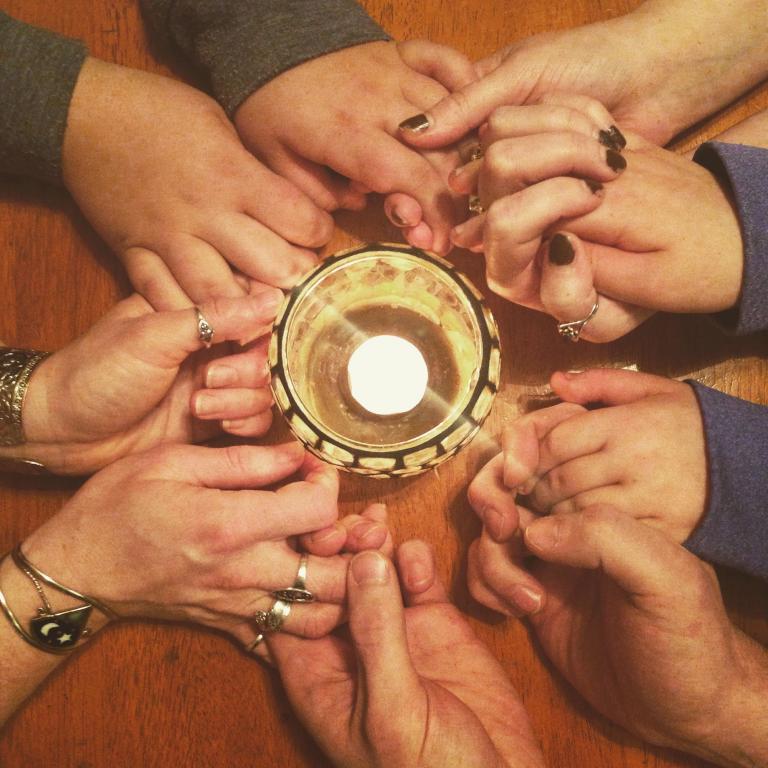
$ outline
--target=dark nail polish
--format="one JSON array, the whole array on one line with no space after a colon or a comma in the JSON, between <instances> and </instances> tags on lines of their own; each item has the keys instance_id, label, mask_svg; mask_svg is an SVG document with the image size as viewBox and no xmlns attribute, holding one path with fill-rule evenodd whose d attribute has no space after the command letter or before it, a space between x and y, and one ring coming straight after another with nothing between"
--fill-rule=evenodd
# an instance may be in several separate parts
<instances>
[{"instance_id":1,"label":"dark nail polish","mask_svg":"<svg viewBox=\"0 0 768 768\"><path fill-rule=\"evenodd\" d=\"M599 192L603 189L603 184L598 181L593 180L589 179L584 179L584 182L588 187L593 194L597 194Z\"/></svg>"},{"instance_id":2,"label":"dark nail polish","mask_svg":"<svg viewBox=\"0 0 768 768\"><path fill-rule=\"evenodd\" d=\"M626 159L617 151L612 149L606 149L606 161L608 165L614 172L619 173L625 169L627 165Z\"/></svg>"},{"instance_id":3,"label":"dark nail polish","mask_svg":"<svg viewBox=\"0 0 768 768\"><path fill-rule=\"evenodd\" d=\"M390 218L397 226L402 227L408 227L408 222L401 217L394 208L390 213Z\"/></svg>"},{"instance_id":4,"label":"dark nail polish","mask_svg":"<svg viewBox=\"0 0 768 768\"><path fill-rule=\"evenodd\" d=\"M612 125L609 130L609 132L615 144L617 149L621 150L625 148L627 143L625 138L619 129L614 125Z\"/></svg>"},{"instance_id":5,"label":"dark nail polish","mask_svg":"<svg viewBox=\"0 0 768 768\"><path fill-rule=\"evenodd\" d=\"M574 250L567 236L558 232L551 238L548 251L548 256L550 263L560 266L570 264L573 260L575 255Z\"/></svg>"},{"instance_id":6,"label":"dark nail polish","mask_svg":"<svg viewBox=\"0 0 768 768\"><path fill-rule=\"evenodd\" d=\"M420 133L426 130L431 126L428 117L424 114L418 114L403 121L399 124L399 129L416 133Z\"/></svg>"}]
</instances>

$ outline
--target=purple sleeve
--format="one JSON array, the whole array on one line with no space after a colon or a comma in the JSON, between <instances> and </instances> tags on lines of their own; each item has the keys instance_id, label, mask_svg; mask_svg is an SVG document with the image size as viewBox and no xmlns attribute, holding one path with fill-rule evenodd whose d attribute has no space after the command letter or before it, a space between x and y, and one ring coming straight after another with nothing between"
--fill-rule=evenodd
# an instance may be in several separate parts
<instances>
[{"instance_id":1,"label":"purple sleeve","mask_svg":"<svg viewBox=\"0 0 768 768\"><path fill-rule=\"evenodd\" d=\"M768 329L768 237L768 150L744 145L718 142L710 142L702 145L695 153L694 160L714 174L719 180L730 187L739 218L744 246L744 269L739 303L734 309L718 314L715 318L726 330L738 334L746 334Z\"/></svg>"},{"instance_id":2,"label":"purple sleeve","mask_svg":"<svg viewBox=\"0 0 768 768\"><path fill-rule=\"evenodd\" d=\"M686 548L704 559L749 573L768 580L768 408L724 394L693 381L689 381L697 397L702 414L706 443L709 483L707 508L701 522L685 543Z\"/></svg>"}]
</instances>

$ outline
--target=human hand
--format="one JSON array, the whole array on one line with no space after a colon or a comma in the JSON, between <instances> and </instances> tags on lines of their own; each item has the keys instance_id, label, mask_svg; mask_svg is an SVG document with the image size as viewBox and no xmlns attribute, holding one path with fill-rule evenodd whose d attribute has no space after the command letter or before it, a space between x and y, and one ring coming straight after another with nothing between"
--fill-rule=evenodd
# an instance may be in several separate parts
<instances>
[{"instance_id":1,"label":"human hand","mask_svg":"<svg viewBox=\"0 0 768 768\"><path fill-rule=\"evenodd\" d=\"M475 77L474 68L466 57L450 48L424 41L411 41L403 43L385 42L366 43L323 55L282 73L250 95L235 113L234 122L245 145L269 166L301 188L319 206L327 210L364 207L367 190L391 195L384 206L393 223L403 228L408 240L415 246L443 252L449 250L448 232L455 220L451 195L446 183L448 173L459 163L458 153L452 149L419 153L406 147L395 138L398 122L414 110L425 108Z\"/></svg>"},{"instance_id":2,"label":"human hand","mask_svg":"<svg viewBox=\"0 0 768 768\"><path fill-rule=\"evenodd\" d=\"M707 499L708 475L702 417L693 389L685 383L656 376L623 370L597 369L584 372L556 373L551 378L552 390L571 406L532 412L510 424L503 433L503 480L507 489L521 489L534 512L556 514L577 512L597 504L606 504L661 530L678 544L688 539L704 514ZM579 407L592 404L601 405L593 411ZM491 482L489 477L479 475L478 483Z\"/></svg>"},{"instance_id":3,"label":"human hand","mask_svg":"<svg viewBox=\"0 0 768 768\"><path fill-rule=\"evenodd\" d=\"M692 753L722 765L739 767L767 764L765 695L768 691L768 658L764 650L730 623L713 570L660 532L609 507L597 506L578 514L536 518L521 509L526 553L539 559L529 568L546 590L546 599L529 620L547 656L569 681L598 711L648 742ZM487 605L490 591L502 604L511 594L511 586L529 577L506 546L486 536L474 543L469 578L471 592ZM516 608L513 595L509 606Z\"/></svg>"},{"instance_id":4,"label":"human hand","mask_svg":"<svg viewBox=\"0 0 768 768\"><path fill-rule=\"evenodd\" d=\"M741 0L731 5L698 3L693 0L647 0L625 16L570 29L536 35L513 43L475 64L480 78L447 96L418 120L409 121L400 135L413 147L432 148L448 145L482 124L495 108L507 104L531 104L550 92L565 91L587 95L604 103L623 126L663 145L682 129L711 114L765 78L768 56L765 49L764 3L760 0ZM422 126L416 131L408 126Z\"/></svg>"},{"instance_id":5,"label":"human hand","mask_svg":"<svg viewBox=\"0 0 768 768\"><path fill-rule=\"evenodd\" d=\"M335 764L344 768L376 765L397 768L459 766L543 766L542 757L531 731L523 706L499 663L476 637L463 617L448 601L443 587L435 579L433 556L424 542L410 541L398 548L397 563L406 605L404 609L394 565L379 553L367 552L352 558L347 581L351 643L334 636L306 642L281 634L267 639L288 696L299 718Z\"/></svg>"},{"instance_id":6,"label":"human hand","mask_svg":"<svg viewBox=\"0 0 768 768\"><path fill-rule=\"evenodd\" d=\"M220 432L216 419L233 435L261 436L271 426L271 398L264 340L247 345L233 354L227 342L256 337L268 328L283 296L278 289L266 288L254 296L213 300L201 306L202 313L214 330L215 348L210 352L202 351L195 309L155 312L138 294L122 301L84 335L37 365L30 380L23 408L24 444L0 449L0 455L34 460L43 463L50 471L63 474L91 473L119 457L164 443L202 441Z\"/></svg>"},{"instance_id":7,"label":"human hand","mask_svg":"<svg viewBox=\"0 0 768 768\"><path fill-rule=\"evenodd\" d=\"M332 220L293 185L263 166L244 148L220 107L210 97L174 80L88 58L83 67L73 95L63 147L64 182L87 218L121 259L135 288L157 309L181 308L217 296L241 296L248 292L237 274L278 287L291 287L316 261L309 249L323 245L332 234Z\"/></svg>"},{"instance_id":8,"label":"human hand","mask_svg":"<svg viewBox=\"0 0 768 768\"><path fill-rule=\"evenodd\" d=\"M622 157L603 147L595 134L601 121L592 114L601 108L583 97L551 96L530 120L539 124L539 136L519 137L514 121L503 110L481 138L500 147L481 163L453 176L453 188L479 186L487 212L454 229L453 240L459 246L485 251L489 286L510 300L554 315L560 322L584 318L599 297L599 311L583 329L583 338L604 342L625 334L657 310L680 312L717 312L736 304L742 284L743 250L739 223L727 193L710 173L696 163L659 148L628 132ZM565 135L556 128L569 119L574 129ZM575 173L606 184L586 183L570 175ZM616 169L611 169L605 159L611 159ZM606 175L617 170L611 182ZM512 108L514 114L528 108Z\"/></svg>"},{"instance_id":9,"label":"human hand","mask_svg":"<svg viewBox=\"0 0 768 768\"><path fill-rule=\"evenodd\" d=\"M191 621L228 632L248 647L258 634L252 623L255 610L268 610L273 602L270 592L293 584L300 560L291 538L332 525L337 517L338 473L293 444L271 447L237 446L225 448L167 446L122 459L93 476L58 513L24 541L23 552L35 564L64 583L103 602L120 616ZM293 605L282 631L316 636L330 631L342 618L348 557L317 557L309 555L306 582L317 602ZM298 471L300 480L284 483L277 491L253 490L283 481Z\"/></svg>"}]
</instances>

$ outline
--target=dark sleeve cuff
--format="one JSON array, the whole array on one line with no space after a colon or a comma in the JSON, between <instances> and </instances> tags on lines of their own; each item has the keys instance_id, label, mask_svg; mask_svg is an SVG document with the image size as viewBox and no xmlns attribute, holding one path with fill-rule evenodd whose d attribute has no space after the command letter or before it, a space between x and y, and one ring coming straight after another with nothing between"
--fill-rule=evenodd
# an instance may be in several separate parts
<instances>
[{"instance_id":1,"label":"dark sleeve cuff","mask_svg":"<svg viewBox=\"0 0 768 768\"><path fill-rule=\"evenodd\" d=\"M715 320L727 331L738 334L746 334L768 329L768 195L766 191L766 180L768 176L768 150L744 145L715 142L709 142L702 145L696 152L693 159L730 187L739 218L744 246L744 267L740 300L735 308L714 316Z\"/></svg>"},{"instance_id":2,"label":"dark sleeve cuff","mask_svg":"<svg viewBox=\"0 0 768 768\"><path fill-rule=\"evenodd\" d=\"M388 35L352 0L141 0L145 15L154 31L173 42L201 68L209 79L213 94L230 116L252 92L282 72L312 58L358 44L389 39Z\"/></svg>"},{"instance_id":3,"label":"dark sleeve cuff","mask_svg":"<svg viewBox=\"0 0 768 768\"><path fill-rule=\"evenodd\" d=\"M69 105L80 70L87 55L87 50L83 43L15 20L0 11L0 171L4 173L30 175L43 180L61 183L61 155Z\"/></svg>"},{"instance_id":4,"label":"dark sleeve cuff","mask_svg":"<svg viewBox=\"0 0 768 768\"><path fill-rule=\"evenodd\" d=\"M708 464L709 490L707 506L704 517L685 543L686 547L701 558L746 572L768 580L768 407L756 405L722 393L692 381L688 381L697 396L703 419Z\"/></svg>"}]
</instances>

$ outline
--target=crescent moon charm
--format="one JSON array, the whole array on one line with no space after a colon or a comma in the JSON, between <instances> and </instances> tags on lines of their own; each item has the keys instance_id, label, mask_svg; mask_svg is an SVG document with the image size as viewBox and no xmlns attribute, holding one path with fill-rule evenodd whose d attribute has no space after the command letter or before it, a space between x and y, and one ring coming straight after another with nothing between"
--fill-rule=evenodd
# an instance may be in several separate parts
<instances>
[{"instance_id":1,"label":"crescent moon charm","mask_svg":"<svg viewBox=\"0 0 768 768\"><path fill-rule=\"evenodd\" d=\"M82 636L86 628L87 622L92 610L91 606L87 605L64 611L35 617L30 622L30 631L34 638L44 645L55 648L69 648L75 645Z\"/></svg>"}]
</instances>

